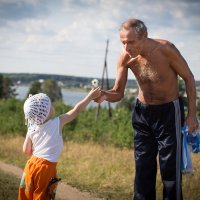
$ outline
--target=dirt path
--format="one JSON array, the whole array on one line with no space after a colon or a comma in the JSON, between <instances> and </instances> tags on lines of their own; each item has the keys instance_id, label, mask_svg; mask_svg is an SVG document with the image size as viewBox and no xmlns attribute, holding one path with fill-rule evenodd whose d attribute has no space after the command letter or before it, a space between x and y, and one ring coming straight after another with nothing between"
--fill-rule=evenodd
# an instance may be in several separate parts
<instances>
[{"instance_id":1,"label":"dirt path","mask_svg":"<svg viewBox=\"0 0 200 200\"><path fill-rule=\"evenodd\" d=\"M86 192L81 192L75 188L72 187L68 185L62 183L62 182L58 184L58 186L56 196L59 200L102 200L104 199L97 198L93 196L90 193ZM12 165L4 163L5 162L0 161L0 170L1 170L8 173L17 176L15 177L21 178L22 173L23 171L22 169Z\"/></svg>"}]
</instances>

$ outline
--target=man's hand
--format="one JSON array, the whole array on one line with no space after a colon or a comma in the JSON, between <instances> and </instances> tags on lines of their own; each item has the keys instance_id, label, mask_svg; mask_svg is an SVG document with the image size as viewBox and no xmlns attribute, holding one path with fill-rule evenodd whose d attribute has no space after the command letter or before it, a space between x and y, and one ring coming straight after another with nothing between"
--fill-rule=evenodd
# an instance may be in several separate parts
<instances>
[{"instance_id":1,"label":"man's hand","mask_svg":"<svg viewBox=\"0 0 200 200\"><path fill-rule=\"evenodd\" d=\"M101 90L101 95L97 98L93 100L97 103L100 103L106 100L106 97L104 92L102 91Z\"/></svg>"},{"instance_id":2,"label":"man's hand","mask_svg":"<svg viewBox=\"0 0 200 200\"><path fill-rule=\"evenodd\" d=\"M197 117L193 117L187 116L185 120L185 125L189 126L188 127L188 133L191 133L195 131L198 127L199 126L198 121L196 118Z\"/></svg>"}]
</instances>

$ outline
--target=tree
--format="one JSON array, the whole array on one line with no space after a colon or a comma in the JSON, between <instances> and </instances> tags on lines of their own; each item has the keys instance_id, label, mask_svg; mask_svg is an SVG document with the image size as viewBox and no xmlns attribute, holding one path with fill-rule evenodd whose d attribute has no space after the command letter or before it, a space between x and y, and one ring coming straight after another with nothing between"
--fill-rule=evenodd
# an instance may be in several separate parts
<instances>
[{"instance_id":1,"label":"tree","mask_svg":"<svg viewBox=\"0 0 200 200\"><path fill-rule=\"evenodd\" d=\"M43 92L49 96L53 103L56 100L62 100L62 97L61 88L60 88L55 80L46 80L42 83L41 90L42 88L42 92Z\"/></svg>"},{"instance_id":2,"label":"tree","mask_svg":"<svg viewBox=\"0 0 200 200\"><path fill-rule=\"evenodd\" d=\"M34 81L36 82L33 82L31 86L27 95L28 96L30 94L34 95L38 93L42 92L41 87L41 83L38 81Z\"/></svg>"},{"instance_id":3,"label":"tree","mask_svg":"<svg viewBox=\"0 0 200 200\"><path fill-rule=\"evenodd\" d=\"M5 98L5 99L16 96L16 91L14 87L13 88L13 84L12 81L7 77L3 77L5 76L0 75L0 99Z\"/></svg>"},{"instance_id":4,"label":"tree","mask_svg":"<svg viewBox=\"0 0 200 200\"><path fill-rule=\"evenodd\" d=\"M31 94L33 95L41 92L47 94L53 103L56 100L62 100L62 97L61 88L60 88L55 80L46 80L44 81L42 83L37 81L33 82L31 86L27 95L27 97L30 93Z\"/></svg>"},{"instance_id":5,"label":"tree","mask_svg":"<svg viewBox=\"0 0 200 200\"><path fill-rule=\"evenodd\" d=\"M4 76L0 75L0 99L4 98L3 97L3 77Z\"/></svg>"}]
</instances>

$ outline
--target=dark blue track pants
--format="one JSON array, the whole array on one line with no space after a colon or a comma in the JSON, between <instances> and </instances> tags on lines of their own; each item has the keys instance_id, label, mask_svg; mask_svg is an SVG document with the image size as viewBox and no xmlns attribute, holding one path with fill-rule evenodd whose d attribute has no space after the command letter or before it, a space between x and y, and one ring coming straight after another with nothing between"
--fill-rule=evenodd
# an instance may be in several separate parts
<instances>
[{"instance_id":1,"label":"dark blue track pants","mask_svg":"<svg viewBox=\"0 0 200 200\"><path fill-rule=\"evenodd\" d=\"M159 160L161 176L163 184L163 200L182 200L181 175L181 150L182 140L181 127L183 123L184 119L184 111L182 102L180 98L171 102L159 105L144 105L138 99L135 107L132 118L132 123L134 130L134 136L135 170L134 195L133 200L156 200L156 184L157 162L157 155L159 155Z\"/></svg>"}]
</instances>

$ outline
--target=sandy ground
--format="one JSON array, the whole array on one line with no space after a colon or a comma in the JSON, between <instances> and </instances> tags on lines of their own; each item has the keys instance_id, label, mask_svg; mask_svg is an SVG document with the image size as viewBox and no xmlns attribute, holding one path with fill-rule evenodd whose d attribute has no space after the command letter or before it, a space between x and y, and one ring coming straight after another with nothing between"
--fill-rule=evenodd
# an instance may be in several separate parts
<instances>
[{"instance_id":1,"label":"sandy ground","mask_svg":"<svg viewBox=\"0 0 200 200\"><path fill-rule=\"evenodd\" d=\"M63 200L102 200L104 199L97 198L93 196L92 195L92 194L85 192L81 192L77 189L68 185L65 184L61 182L59 182L56 195L56 199ZM1 170L10 174L14 175L19 178L21 178L23 171L22 169L12 165L4 163L5 162L0 161L0 170Z\"/></svg>"}]
</instances>

